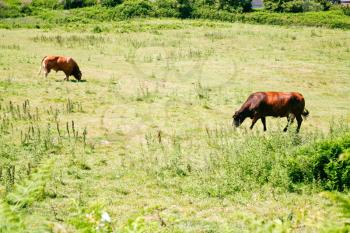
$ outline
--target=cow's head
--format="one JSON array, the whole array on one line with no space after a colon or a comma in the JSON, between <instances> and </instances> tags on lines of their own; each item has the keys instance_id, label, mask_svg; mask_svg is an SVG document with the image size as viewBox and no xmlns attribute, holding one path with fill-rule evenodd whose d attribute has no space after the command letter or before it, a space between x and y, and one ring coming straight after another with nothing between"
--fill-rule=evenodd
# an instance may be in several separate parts
<instances>
[{"instance_id":1,"label":"cow's head","mask_svg":"<svg viewBox=\"0 0 350 233\"><path fill-rule=\"evenodd\" d=\"M82 74L78 66L76 66L73 70L72 74L75 78L76 80L80 81L82 76Z\"/></svg>"},{"instance_id":2,"label":"cow's head","mask_svg":"<svg viewBox=\"0 0 350 233\"><path fill-rule=\"evenodd\" d=\"M241 125L246 118L247 117L245 113L245 111L236 111L232 118L233 118L233 120L232 125L238 127Z\"/></svg>"},{"instance_id":3,"label":"cow's head","mask_svg":"<svg viewBox=\"0 0 350 233\"><path fill-rule=\"evenodd\" d=\"M79 70L76 75L75 77L79 82L81 80L82 76L82 74L80 70Z\"/></svg>"}]
</instances>

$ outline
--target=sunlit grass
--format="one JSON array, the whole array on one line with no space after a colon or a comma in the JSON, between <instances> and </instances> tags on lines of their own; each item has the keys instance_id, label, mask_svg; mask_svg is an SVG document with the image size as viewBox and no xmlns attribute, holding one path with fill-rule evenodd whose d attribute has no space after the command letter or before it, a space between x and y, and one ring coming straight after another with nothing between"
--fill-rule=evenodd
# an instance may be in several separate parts
<instances>
[{"instance_id":1,"label":"sunlit grass","mask_svg":"<svg viewBox=\"0 0 350 233\"><path fill-rule=\"evenodd\" d=\"M22 225L16 226L20 231L43 224L49 228L62 227L72 232L95 228L101 224L104 211L111 217L111 224L105 224L106 231L111 229L123 231L134 228L140 231L223 232L290 230L298 232L320 231L325 220L337 224L336 211L328 206L329 202L319 195L320 187L313 184L291 188L284 176L283 160L299 149L327 136L331 120L349 122L350 80L349 54L350 35L348 31L315 28L264 26L197 21L161 20L142 20L140 25L133 21L100 26L112 27L107 32L99 33L54 29L48 31L23 29L11 30L0 30L0 92L2 137L7 139L3 144L14 145L7 152L13 156L10 164L17 167L13 178L10 166L2 171L10 178L0 183L0 193L6 214L19 212ZM294 127L288 135L281 132L287 120L267 118L267 133L263 133L259 122L253 131L248 130L248 120L239 130L231 127L231 116L252 91L299 91L304 95L310 116L302 125L300 136L294 136ZM49 54L73 56L81 68L85 82L64 82L64 74L52 72L47 79L37 75L42 57ZM48 123L52 133L45 139L50 142L46 150L44 141L38 141L37 128L41 130L41 138L48 129ZM6 149L1 149L1 165L5 161ZM32 145L36 153L27 152ZM268 148L274 151L269 158ZM25 188L30 184L34 184L34 188ZM30 109L23 103L30 102Z\"/></svg>"}]
</instances>

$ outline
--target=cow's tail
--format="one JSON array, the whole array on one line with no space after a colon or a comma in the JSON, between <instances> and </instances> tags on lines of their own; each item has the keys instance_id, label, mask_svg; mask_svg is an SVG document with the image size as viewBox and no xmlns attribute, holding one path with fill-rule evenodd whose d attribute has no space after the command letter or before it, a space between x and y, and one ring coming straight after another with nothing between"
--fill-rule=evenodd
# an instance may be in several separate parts
<instances>
[{"instance_id":1,"label":"cow's tail","mask_svg":"<svg viewBox=\"0 0 350 233\"><path fill-rule=\"evenodd\" d=\"M44 59L48 56L45 56L42 60L40 65L40 69L38 75L40 75L43 67L45 65L43 63Z\"/></svg>"},{"instance_id":2,"label":"cow's tail","mask_svg":"<svg viewBox=\"0 0 350 233\"><path fill-rule=\"evenodd\" d=\"M303 118L306 119L308 117L309 113L309 112L305 107L302 113Z\"/></svg>"}]
</instances>

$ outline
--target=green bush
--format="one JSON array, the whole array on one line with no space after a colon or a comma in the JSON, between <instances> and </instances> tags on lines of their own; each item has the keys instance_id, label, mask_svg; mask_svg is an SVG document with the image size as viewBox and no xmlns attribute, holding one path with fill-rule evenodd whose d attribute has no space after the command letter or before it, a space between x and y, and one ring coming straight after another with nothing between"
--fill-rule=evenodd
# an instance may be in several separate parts
<instances>
[{"instance_id":1,"label":"green bush","mask_svg":"<svg viewBox=\"0 0 350 233\"><path fill-rule=\"evenodd\" d=\"M102 6L109 7L114 7L119 4L122 3L122 0L101 0L100 2Z\"/></svg>"},{"instance_id":2,"label":"green bush","mask_svg":"<svg viewBox=\"0 0 350 233\"><path fill-rule=\"evenodd\" d=\"M298 152L295 157L290 159L287 164L288 172L290 178L293 183L308 183L315 182L320 184L323 189L328 190L335 190L342 191L347 188L350 188L350 135L348 134L340 138L324 141L303 149Z\"/></svg>"},{"instance_id":3,"label":"green bush","mask_svg":"<svg viewBox=\"0 0 350 233\"><path fill-rule=\"evenodd\" d=\"M22 15L18 7L14 7L2 6L0 4L0 18L9 18L18 17Z\"/></svg>"},{"instance_id":4,"label":"green bush","mask_svg":"<svg viewBox=\"0 0 350 233\"><path fill-rule=\"evenodd\" d=\"M276 12L286 12L295 13L299 12L316 11L329 10L331 5L330 1L324 0L291 0L265 0L264 3L265 9Z\"/></svg>"},{"instance_id":5,"label":"green bush","mask_svg":"<svg viewBox=\"0 0 350 233\"><path fill-rule=\"evenodd\" d=\"M251 0L204 0L200 1L197 1L195 2L197 6L201 7L205 6L219 10L223 10L231 12L247 12L251 11L252 6L251 4Z\"/></svg>"},{"instance_id":6,"label":"green bush","mask_svg":"<svg viewBox=\"0 0 350 233\"><path fill-rule=\"evenodd\" d=\"M294 0L296 1L292 1L284 2L282 5L283 11L286 12L293 12L291 13L303 12L304 6L304 1L302 0Z\"/></svg>"},{"instance_id":7,"label":"green bush","mask_svg":"<svg viewBox=\"0 0 350 233\"><path fill-rule=\"evenodd\" d=\"M32 13L32 9L29 5L25 4L24 4L20 6L19 10L22 14L26 15L30 15Z\"/></svg>"},{"instance_id":8,"label":"green bush","mask_svg":"<svg viewBox=\"0 0 350 233\"><path fill-rule=\"evenodd\" d=\"M350 6L344 6L341 8L343 13L348 16L350 16Z\"/></svg>"},{"instance_id":9,"label":"green bush","mask_svg":"<svg viewBox=\"0 0 350 233\"><path fill-rule=\"evenodd\" d=\"M152 5L149 1L145 0L136 0L134 1L126 1L122 4L118 5L115 9L115 18L122 19L126 19L134 17L140 17L153 16L154 11Z\"/></svg>"},{"instance_id":10,"label":"green bush","mask_svg":"<svg viewBox=\"0 0 350 233\"><path fill-rule=\"evenodd\" d=\"M18 17L28 15L34 15L35 17L28 21L24 19L17 22L11 21L4 21L0 22L0 28L19 28L23 27L28 28L42 28L55 27L59 25L66 26L70 23L86 22L90 22L94 21L99 22L104 21L126 19L134 17L172 17L179 18L185 15L181 15L178 0L137 1L127 1L115 7L106 8L99 5L91 7L73 9L68 11L54 11L47 9L39 4L41 0L34 0L33 3L21 9L21 5L8 6L0 5L0 18ZM227 10L218 10L217 5L210 5L206 2L191 2L192 11L189 17L193 18L217 20L232 22L239 22L261 24L284 25L291 25L310 26L334 28L350 29L350 17L346 16L341 7L332 7L331 11L313 12L308 12L295 14L287 13L276 13L265 11L255 11L248 13L234 13ZM320 6L319 3L305 6L305 1L303 7L315 8ZM63 5L59 6L51 5L51 7L63 8ZM95 0L84 0L86 5L88 1L92 2ZM50 0L44 3L49 5Z\"/></svg>"},{"instance_id":11,"label":"green bush","mask_svg":"<svg viewBox=\"0 0 350 233\"><path fill-rule=\"evenodd\" d=\"M235 12L236 11L242 12L246 12L250 11L252 6L251 4L251 0L220 0L220 9L224 9L226 10Z\"/></svg>"},{"instance_id":12,"label":"green bush","mask_svg":"<svg viewBox=\"0 0 350 233\"><path fill-rule=\"evenodd\" d=\"M207 137L210 153L205 166L197 169L196 165L184 159L186 154L202 153L195 150L182 148L181 144L164 149L175 156L167 159L164 155L159 156L166 159L164 167L157 168L156 175L167 176L186 176L191 178L191 190L208 196L221 198L242 191L252 192L265 186L287 191L296 192L304 189L331 190L343 191L350 188L350 134L349 130L331 135L307 135L303 137L293 134L286 135L279 132L269 135L251 135L245 138L230 131L211 131L207 129L207 136L203 135L202 137ZM150 158L155 153L152 145ZM158 153L164 153L160 149Z\"/></svg>"},{"instance_id":13,"label":"green bush","mask_svg":"<svg viewBox=\"0 0 350 233\"><path fill-rule=\"evenodd\" d=\"M80 8L81 7L92 6L97 4L96 0L64 0L62 3L64 7L64 9Z\"/></svg>"},{"instance_id":14,"label":"green bush","mask_svg":"<svg viewBox=\"0 0 350 233\"><path fill-rule=\"evenodd\" d=\"M65 0L63 1L64 9L68 9L75 8L83 7L83 0Z\"/></svg>"},{"instance_id":15,"label":"green bush","mask_svg":"<svg viewBox=\"0 0 350 233\"><path fill-rule=\"evenodd\" d=\"M180 14L178 8L178 4L177 0L157 0L159 1L155 1L154 4L155 16L162 17L174 17L179 18L180 16Z\"/></svg>"},{"instance_id":16,"label":"green bush","mask_svg":"<svg viewBox=\"0 0 350 233\"><path fill-rule=\"evenodd\" d=\"M262 11L258 11L250 13L238 14L231 13L227 11L218 11L212 8L207 7L203 7L199 8L196 7L192 13L192 17L195 18L217 20L233 22L242 22L259 24L282 25L293 25L321 27L335 28L350 29L350 17L345 16L341 10L336 10L317 12L308 12L295 14L287 13L277 13Z\"/></svg>"},{"instance_id":17,"label":"green bush","mask_svg":"<svg viewBox=\"0 0 350 233\"><path fill-rule=\"evenodd\" d=\"M194 5L194 1L188 0L159 0L154 2L153 3L154 14L155 16L166 17L187 18L193 17L192 16L192 14L195 6Z\"/></svg>"},{"instance_id":18,"label":"green bush","mask_svg":"<svg viewBox=\"0 0 350 233\"><path fill-rule=\"evenodd\" d=\"M39 7L53 9L61 9L63 8L63 4L60 4L59 1L55 0L33 0L31 4L31 5L35 7Z\"/></svg>"},{"instance_id":19,"label":"green bush","mask_svg":"<svg viewBox=\"0 0 350 233\"><path fill-rule=\"evenodd\" d=\"M304 2L303 6L303 10L304 12L313 11L315 12L325 10L325 6L320 3L320 2L311 1L308 1Z\"/></svg>"},{"instance_id":20,"label":"green bush","mask_svg":"<svg viewBox=\"0 0 350 233\"><path fill-rule=\"evenodd\" d=\"M62 1L54 0L33 0L33 3L32 1L31 6L42 8L55 9L68 9L84 7L88 6L92 6L97 4L97 0L60 0Z\"/></svg>"},{"instance_id":21,"label":"green bush","mask_svg":"<svg viewBox=\"0 0 350 233\"><path fill-rule=\"evenodd\" d=\"M178 4L178 9L180 18L190 18L193 10L193 3L189 0L177 0Z\"/></svg>"}]
</instances>

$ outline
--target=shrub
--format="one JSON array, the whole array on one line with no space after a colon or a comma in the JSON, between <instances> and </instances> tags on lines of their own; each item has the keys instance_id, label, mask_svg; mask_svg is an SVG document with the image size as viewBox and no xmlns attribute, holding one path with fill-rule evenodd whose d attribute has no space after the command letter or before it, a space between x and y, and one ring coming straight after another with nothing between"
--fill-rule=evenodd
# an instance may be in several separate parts
<instances>
[{"instance_id":1,"label":"shrub","mask_svg":"<svg viewBox=\"0 0 350 233\"><path fill-rule=\"evenodd\" d=\"M193 10L192 2L189 1L191 0L177 0L179 6L178 7L179 14L180 18L190 18Z\"/></svg>"},{"instance_id":2,"label":"shrub","mask_svg":"<svg viewBox=\"0 0 350 233\"><path fill-rule=\"evenodd\" d=\"M266 9L270 11L279 12L289 12L294 13L298 12L317 11L327 10L330 8L331 4L328 0L315 0L317 1L309 0L292 0L294 1L286 0L266 0L264 1L265 9Z\"/></svg>"},{"instance_id":3,"label":"shrub","mask_svg":"<svg viewBox=\"0 0 350 233\"><path fill-rule=\"evenodd\" d=\"M315 181L320 184L322 189L329 190L335 190L342 191L347 188L350 188L350 139L349 135L345 135L344 137L327 141L324 141L303 149L298 152L295 157L290 159L287 165L289 176L293 183L301 183L299 182L309 183Z\"/></svg>"},{"instance_id":4,"label":"shrub","mask_svg":"<svg viewBox=\"0 0 350 233\"><path fill-rule=\"evenodd\" d=\"M135 1L127 1L122 4L118 5L115 9L115 18L124 19L132 18L133 17L137 17L152 16L153 10L152 6L150 2L146 0L137 0Z\"/></svg>"},{"instance_id":5,"label":"shrub","mask_svg":"<svg viewBox=\"0 0 350 233\"><path fill-rule=\"evenodd\" d=\"M283 11L286 12L293 12L291 13L303 12L304 2L305 1L300 0L296 0L294 1L289 1L282 4Z\"/></svg>"},{"instance_id":6,"label":"shrub","mask_svg":"<svg viewBox=\"0 0 350 233\"><path fill-rule=\"evenodd\" d=\"M68 9L75 8L83 7L83 0L64 0L63 5L64 5L64 9Z\"/></svg>"},{"instance_id":7,"label":"shrub","mask_svg":"<svg viewBox=\"0 0 350 233\"><path fill-rule=\"evenodd\" d=\"M102 28L98 26L95 26L92 31L95 33L99 33L103 32Z\"/></svg>"},{"instance_id":8,"label":"shrub","mask_svg":"<svg viewBox=\"0 0 350 233\"><path fill-rule=\"evenodd\" d=\"M325 10L325 6L323 5L319 2L309 1L305 1L303 5L303 10L304 12L311 11L316 11L314 12Z\"/></svg>"},{"instance_id":9,"label":"shrub","mask_svg":"<svg viewBox=\"0 0 350 233\"><path fill-rule=\"evenodd\" d=\"M97 4L97 0L46 0L33 0L33 1L31 4L32 6L37 7L43 8L58 9L63 9L61 8L67 9L78 8L83 7L96 5Z\"/></svg>"},{"instance_id":10,"label":"shrub","mask_svg":"<svg viewBox=\"0 0 350 233\"><path fill-rule=\"evenodd\" d=\"M8 6L4 4L0 4L0 18L7 18L18 17L22 15L19 8L16 6Z\"/></svg>"},{"instance_id":11,"label":"shrub","mask_svg":"<svg viewBox=\"0 0 350 233\"><path fill-rule=\"evenodd\" d=\"M63 4L56 0L33 0L32 3L33 6L38 7L46 8L55 9L63 8Z\"/></svg>"},{"instance_id":12,"label":"shrub","mask_svg":"<svg viewBox=\"0 0 350 233\"><path fill-rule=\"evenodd\" d=\"M225 10L231 12L246 12L250 11L252 7L251 2L251 0L204 0L202 1L196 1L196 4L201 7L204 6L209 6L210 8L214 8L213 7L219 10Z\"/></svg>"},{"instance_id":13,"label":"shrub","mask_svg":"<svg viewBox=\"0 0 350 233\"><path fill-rule=\"evenodd\" d=\"M344 6L341 8L343 13L348 16L350 16L350 6Z\"/></svg>"},{"instance_id":14,"label":"shrub","mask_svg":"<svg viewBox=\"0 0 350 233\"><path fill-rule=\"evenodd\" d=\"M178 8L178 4L177 0L157 0L159 1L155 1L154 4L155 16L166 17L180 17L180 14Z\"/></svg>"},{"instance_id":15,"label":"shrub","mask_svg":"<svg viewBox=\"0 0 350 233\"><path fill-rule=\"evenodd\" d=\"M156 16L167 17L188 18L192 17L192 13L194 9L194 2L190 0L158 0L154 2L153 3L154 11L154 15Z\"/></svg>"},{"instance_id":16,"label":"shrub","mask_svg":"<svg viewBox=\"0 0 350 233\"><path fill-rule=\"evenodd\" d=\"M20 9L19 9L22 14L29 15L32 13L32 10L29 5L25 4L21 5Z\"/></svg>"},{"instance_id":17,"label":"shrub","mask_svg":"<svg viewBox=\"0 0 350 233\"><path fill-rule=\"evenodd\" d=\"M250 11L252 6L251 4L251 0L221 0L220 3L220 7L221 9L225 9L231 11L237 11L237 10L241 12L246 12Z\"/></svg>"},{"instance_id":18,"label":"shrub","mask_svg":"<svg viewBox=\"0 0 350 233\"><path fill-rule=\"evenodd\" d=\"M109 7L114 7L119 4L122 3L122 0L101 0L100 2L102 6Z\"/></svg>"}]
</instances>

